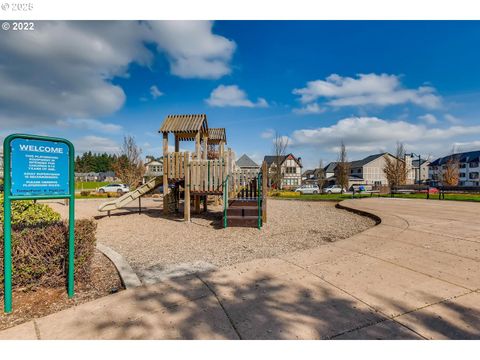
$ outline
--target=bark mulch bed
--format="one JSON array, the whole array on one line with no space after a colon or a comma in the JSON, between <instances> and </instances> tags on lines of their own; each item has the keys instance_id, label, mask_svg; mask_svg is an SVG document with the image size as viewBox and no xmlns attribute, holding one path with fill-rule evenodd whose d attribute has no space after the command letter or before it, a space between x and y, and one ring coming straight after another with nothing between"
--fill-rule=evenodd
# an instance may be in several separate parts
<instances>
[{"instance_id":1,"label":"bark mulch bed","mask_svg":"<svg viewBox=\"0 0 480 360\"><path fill-rule=\"evenodd\" d=\"M57 288L18 289L13 291L13 312L10 314L3 313L3 293L0 297L0 331L22 323L60 311L119 291L124 289L116 269L109 259L107 258L97 250L93 259L92 277L90 283L75 283L75 295L73 299L68 299L65 287Z\"/></svg>"}]
</instances>

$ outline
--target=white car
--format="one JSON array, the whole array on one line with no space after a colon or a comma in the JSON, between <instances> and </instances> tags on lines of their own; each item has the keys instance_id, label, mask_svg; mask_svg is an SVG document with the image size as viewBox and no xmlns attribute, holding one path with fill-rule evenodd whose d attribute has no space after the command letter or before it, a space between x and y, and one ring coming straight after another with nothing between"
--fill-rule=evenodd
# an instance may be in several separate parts
<instances>
[{"instance_id":1,"label":"white car","mask_svg":"<svg viewBox=\"0 0 480 360\"><path fill-rule=\"evenodd\" d=\"M342 191L342 190L341 186L337 185L331 185L322 190L324 191L323 192L328 194L337 193L341 193ZM344 191L345 193L345 190Z\"/></svg>"},{"instance_id":2,"label":"white car","mask_svg":"<svg viewBox=\"0 0 480 360\"><path fill-rule=\"evenodd\" d=\"M302 194L318 194L320 191L319 187L316 185L303 185L296 189L295 188L295 192L298 192Z\"/></svg>"},{"instance_id":3,"label":"white car","mask_svg":"<svg viewBox=\"0 0 480 360\"><path fill-rule=\"evenodd\" d=\"M112 192L121 193L126 193L130 191L129 187L127 185L123 184L109 184L99 188L98 191L100 193Z\"/></svg>"}]
</instances>

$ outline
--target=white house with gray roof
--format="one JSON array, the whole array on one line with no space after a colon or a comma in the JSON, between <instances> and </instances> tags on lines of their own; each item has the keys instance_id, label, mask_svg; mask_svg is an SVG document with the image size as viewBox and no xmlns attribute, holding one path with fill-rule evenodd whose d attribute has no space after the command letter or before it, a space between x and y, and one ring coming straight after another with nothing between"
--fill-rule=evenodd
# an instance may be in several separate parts
<instances>
[{"instance_id":1,"label":"white house with gray roof","mask_svg":"<svg viewBox=\"0 0 480 360\"><path fill-rule=\"evenodd\" d=\"M260 166L251 159L248 155L244 154L236 161L237 168L238 167L243 170L257 170L257 172L260 168Z\"/></svg>"}]
</instances>

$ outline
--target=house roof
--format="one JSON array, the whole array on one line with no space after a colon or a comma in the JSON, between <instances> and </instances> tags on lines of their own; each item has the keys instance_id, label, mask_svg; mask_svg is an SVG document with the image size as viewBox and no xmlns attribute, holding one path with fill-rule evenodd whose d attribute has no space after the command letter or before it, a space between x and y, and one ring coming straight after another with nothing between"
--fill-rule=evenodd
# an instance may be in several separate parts
<instances>
[{"instance_id":1,"label":"house roof","mask_svg":"<svg viewBox=\"0 0 480 360\"><path fill-rule=\"evenodd\" d=\"M338 163L336 162L330 162L325 168L324 166L324 171L328 173L330 172L334 172L335 169Z\"/></svg>"},{"instance_id":2,"label":"house roof","mask_svg":"<svg viewBox=\"0 0 480 360\"><path fill-rule=\"evenodd\" d=\"M164 120L160 128L159 132L166 133L182 133L182 138L185 140L193 140L195 136L198 132L208 132L207 118L205 114L188 114L186 115L168 115Z\"/></svg>"},{"instance_id":3,"label":"house roof","mask_svg":"<svg viewBox=\"0 0 480 360\"><path fill-rule=\"evenodd\" d=\"M259 165L254 162L248 155L244 154L236 161L236 165L242 168L243 167L254 167L259 168Z\"/></svg>"},{"instance_id":4,"label":"house roof","mask_svg":"<svg viewBox=\"0 0 480 360\"><path fill-rule=\"evenodd\" d=\"M302 175L305 176L313 175L315 173L315 169L309 169L305 171L304 172Z\"/></svg>"},{"instance_id":5,"label":"house roof","mask_svg":"<svg viewBox=\"0 0 480 360\"><path fill-rule=\"evenodd\" d=\"M272 155L266 155L265 157L264 155L264 160L267 164L268 168L269 167L276 161L277 157L278 156ZM281 156L279 160L280 160L280 163L283 163L284 159L285 161L286 156Z\"/></svg>"},{"instance_id":6,"label":"house roof","mask_svg":"<svg viewBox=\"0 0 480 360\"><path fill-rule=\"evenodd\" d=\"M300 167L303 167L300 161L299 162L299 158L296 157L291 153L284 156L281 156L279 160L280 160L280 164L284 164L283 163L287 158L291 156L297 163ZM267 164L268 168L269 167L276 161L277 157L278 156L272 155L266 155L265 157L264 155L264 160Z\"/></svg>"},{"instance_id":7,"label":"house roof","mask_svg":"<svg viewBox=\"0 0 480 360\"><path fill-rule=\"evenodd\" d=\"M370 155L363 159L350 162L350 167L353 168L357 168L362 167L367 164L387 154L392 155L388 153L380 153L378 154Z\"/></svg>"},{"instance_id":8,"label":"house roof","mask_svg":"<svg viewBox=\"0 0 480 360\"><path fill-rule=\"evenodd\" d=\"M434 161L430 163L430 166L436 166L445 164L449 159L453 156L457 158L459 162L465 162L480 161L480 150L476 150L478 151L472 151L468 152L458 153L440 158L439 158Z\"/></svg>"},{"instance_id":9,"label":"house roof","mask_svg":"<svg viewBox=\"0 0 480 360\"><path fill-rule=\"evenodd\" d=\"M226 144L227 143L226 136L226 132L225 128L209 128L208 131L208 143L215 144L219 144L221 140L222 141Z\"/></svg>"},{"instance_id":10,"label":"house roof","mask_svg":"<svg viewBox=\"0 0 480 360\"><path fill-rule=\"evenodd\" d=\"M418 159L416 160L412 160L412 166L414 167L418 167L418 161L419 163ZM429 161L425 159L421 159L420 164L422 165L426 163L427 162Z\"/></svg>"}]
</instances>

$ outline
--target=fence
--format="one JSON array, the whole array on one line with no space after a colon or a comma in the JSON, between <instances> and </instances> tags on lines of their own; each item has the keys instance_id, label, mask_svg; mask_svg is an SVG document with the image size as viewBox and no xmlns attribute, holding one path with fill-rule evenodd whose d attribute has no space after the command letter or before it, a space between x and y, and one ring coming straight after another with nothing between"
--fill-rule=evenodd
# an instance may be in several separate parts
<instances>
[{"instance_id":1,"label":"fence","mask_svg":"<svg viewBox=\"0 0 480 360\"><path fill-rule=\"evenodd\" d=\"M183 179L185 176L185 162L189 160L189 154L186 152L173 152L167 154L163 164L164 168L164 172L169 179Z\"/></svg>"},{"instance_id":2,"label":"fence","mask_svg":"<svg viewBox=\"0 0 480 360\"><path fill-rule=\"evenodd\" d=\"M197 192L222 193L222 183L227 175L227 171L224 159L217 159L215 160L191 160L189 164L190 168L190 191Z\"/></svg>"}]
</instances>

